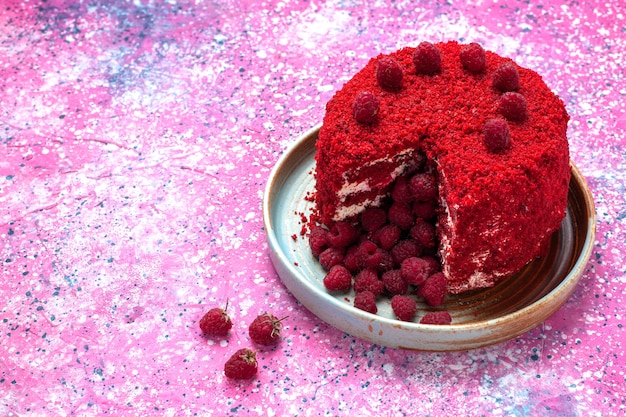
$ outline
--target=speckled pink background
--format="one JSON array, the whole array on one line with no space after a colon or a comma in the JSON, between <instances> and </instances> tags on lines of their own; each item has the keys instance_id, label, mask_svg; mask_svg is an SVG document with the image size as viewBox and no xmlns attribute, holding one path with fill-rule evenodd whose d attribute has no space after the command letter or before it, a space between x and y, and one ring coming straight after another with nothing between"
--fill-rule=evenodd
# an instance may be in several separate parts
<instances>
[{"instance_id":1,"label":"speckled pink background","mask_svg":"<svg viewBox=\"0 0 626 417\"><path fill-rule=\"evenodd\" d=\"M267 1L23 1L4 0L0 12L0 416L355 416L458 416L496 415L529 416L621 416L625 414L626 266L622 254L626 248L625 162L626 20L621 2L566 2L509 1L468 3L446 2ZM540 327L509 342L478 350L445 354L407 352L369 344L332 328L303 308L285 289L269 261L260 205L269 172L287 146L322 119L325 101L373 55L419 42L447 40L474 41L541 73L549 86L562 97L572 118L569 129L572 158L586 176L597 203L598 231L594 253L580 284L570 301ZM260 350L258 379L236 384L223 377L223 363L236 349L250 345L246 325L266 309L285 317L284 339L277 347ZM223 304L228 297L234 327L228 339L214 341L201 336L197 324L206 308Z\"/></svg>"}]
</instances>

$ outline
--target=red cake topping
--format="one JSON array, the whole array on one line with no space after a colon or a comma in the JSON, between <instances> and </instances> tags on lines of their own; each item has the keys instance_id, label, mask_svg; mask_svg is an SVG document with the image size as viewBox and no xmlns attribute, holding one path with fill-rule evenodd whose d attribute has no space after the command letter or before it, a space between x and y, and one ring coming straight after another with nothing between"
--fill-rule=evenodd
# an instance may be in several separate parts
<instances>
[{"instance_id":1,"label":"red cake topping","mask_svg":"<svg viewBox=\"0 0 626 417\"><path fill-rule=\"evenodd\" d=\"M485 122L484 133L484 143L491 152L498 152L508 148L510 145L511 136L508 124L504 119L492 119Z\"/></svg>"},{"instance_id":2,"label":"red cake topping","mask_svg":"<svg viewBox=\"0 0 626 417\"><path fill-rule=\"evenodd\" d=\"M524 121L528 117L527 110L527 103L525 98L523 95L516 92L505 92L502 96L498 105L498 112L503 115L507 119L513 121Z\"/></svg>"},{"instance_id":3,"label":"red cake topping","mask_svg":"<svg viewBox=\"0 0 626 417\"><path fill-rule=\"evenodd\" d=\"M413 60L416 72L418 74L432 75L441 71L441 58L440 53L436 46L428 42L421 42L415 50L413 56Z\"/></svg>"},{"instance_id":4,"label":"red cake topping","mask_svg":"<svg viewBox=\"0 0 626 417\"><path fill-rule=\"evenodd\" d=\"M460 53L460 59L462 64L464 68L471 72L476 74L480 73L485 69L486 63L486 56L485 51L482 46L476 43L471 43L463 48Z\"/></svg>"},{"instance_id":5,"label":"red cake topping","mask_svg":"<svg viewBox=\"0 0 626 417\"><path fill-rule=\"evenodd\" d=\"M434 45L425 43L374 58L339 90L326 105L326 113L316 143L316 218L330 230L335 222L357 222L366 207L380 207L387 211L387 224L372 231L385 216L373 216L366 221L368 230L361 229L361 239L371 239L381 252L370 253L371 261L380 260L376 268L379 272L397 268L393 263L408 255L410 248L397 244L403 240L426 240L428 230L417 227L411 232L418 216L431 222L436 231L436 247L421 248L421 258L437 256L450 294L491 286L518 271L531 260L543 254L553 232L560 227L567 205L568 185L571 172L566 134L568 117L564 104L546 85L538 74L492 52L485 50L485 66L480 74L474 75L462 62L463 44L448 42ZM391 91L381 85L377 78L378 63L385 57L392 58L403 71L402 89ZM380 102L373 123L365 124L355 118L351 106L361 92L370 92ZM420 172L434 176L437 192L432 200L418 202L411 188L411 178ZM359 272L359 261L353 246L346 248L343 264L353 273ZM312 251L321 253L326 237L316 232ZM440 282L435 281L428 295L439 295Z\"/></svg>"},{"instance_id":6,"label":"red cake topping","mask_svg":"<svg viewBox=\"0 0 626 417\"><path fill-rule=\"evenodd\" d=\"M518 71L516 66L511 62L505 62L498 67L494 72L493 77L493 86L497 89L503 92L514 91L518 90L520 87L520 79Z\"/></svg>"},{"instance_id":7,"label":"red cake topping","mask_svg":"<svg viewBox=\"0 0 626 417\"><path fill-rule=\"evenodd\" d=\"M401 88L403 76L403 71L398 62L391 58L387 57L383 57L378 60L378 64L376 74L377 79L379 83L383 88L391 90L397 90Z\"/></svg>"},{"instance_id":8,"label":"red cake topping","mask_svg":"<svg viewBox=\"0 0 626 417\"><path fill-rule=\"evenodd\" d=\"M370 124L374 122L378 113L380 104L376 96L372 93L368 91L365 91L358 94L355 98L352 108L354 117L359 123Z\"/></svg>"}]
</instances>

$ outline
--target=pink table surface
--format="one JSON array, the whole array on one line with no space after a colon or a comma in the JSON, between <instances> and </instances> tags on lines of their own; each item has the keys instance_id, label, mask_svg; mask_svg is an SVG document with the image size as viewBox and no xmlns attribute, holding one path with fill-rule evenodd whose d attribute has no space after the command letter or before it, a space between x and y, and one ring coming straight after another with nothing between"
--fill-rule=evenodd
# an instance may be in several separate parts
<instances>
[{"instance_id":1,"label":"pink table surface","mask_svg":"<svg viewBox=\"0 0 626 417\"><path fill-rule=\"evenodd\" d=\"M625 414L626 266L622 254L626 248L625 162L626 28L623 5L601 1L570 2L500 1L496 3L427 2L279 1L65 1L4 1L0 9L0 415L13 416L149 416L379 416L511 415L516 416L620 416ZM270 263L261 209L265 181L281 153L301 134L321 121L326 100L372 56L418 42L449 40L474 41L541 73L549 86L562 97L571 116L569 135L572 158L587 178L597 203L598 231L593 256L574 295L554 316L527 334L498 345L465 352L425 353L397 350L363 342L324 323L299 304L284 287ZM246 327L257 314L267 311L287 317L282 343L259 351L259 377L248 383L233 383L223 376L223 363L236 349L250 345ZM226 303L235 324L229 338L213 341L200 335L198 321L207 308Z\"/></svg>"}]
</instances>

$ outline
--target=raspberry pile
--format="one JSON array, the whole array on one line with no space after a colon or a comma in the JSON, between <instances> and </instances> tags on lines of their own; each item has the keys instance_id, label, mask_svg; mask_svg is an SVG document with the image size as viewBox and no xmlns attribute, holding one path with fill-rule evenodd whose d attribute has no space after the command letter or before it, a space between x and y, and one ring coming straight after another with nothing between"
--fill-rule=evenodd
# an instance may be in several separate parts
<instances>
[{"instance_id":1,"label":"raspberry pile","mask_svg":"<svg viewBox=\"0 0 626 417\"><path fill-rule=\"evenodd\" d=\"M248 331L250 339L256 344L262 346L268 346L277 344L280 340L282 326L281 322L288 317L278 319L272 314L267 312L257 316L249 326ZM227 361L224 366L224 373L227 378L235 380L245 380L254 378L258 370L257 352L249 348L244 348L236 351ZM225 308L214 307L204 314L199 322L199 326L203 334L210 337L222 337L227 336L233 324L230 318L226 312L228 305L228 300Z\"/></svg>"},{"instance_id":2,"label":"raspberry pile","mask_svg":"<svg viewBox=\"0 0 626 417\"><path fill-rule=\"evenodd\" d=\"M419 154L416 158L417 170L395 179L388 198L381 207L366 208L354 222L341 221L328 225L314 225L309 233L309 244L312 252L326 272L322 282L329 292L355 292L354 307L375 314L378 310L376 303L382 297L390 297L392 309L399 320L412 321L417 313L417 300L422 299L429 307L441 306L445 300L447 283L437 256L438 241L435 225L438 212L438 184L432 167L426 166L426 155ZM426 319L429 324L447 324L438 315L436 319Z\"/></svg>"}]
</instances>

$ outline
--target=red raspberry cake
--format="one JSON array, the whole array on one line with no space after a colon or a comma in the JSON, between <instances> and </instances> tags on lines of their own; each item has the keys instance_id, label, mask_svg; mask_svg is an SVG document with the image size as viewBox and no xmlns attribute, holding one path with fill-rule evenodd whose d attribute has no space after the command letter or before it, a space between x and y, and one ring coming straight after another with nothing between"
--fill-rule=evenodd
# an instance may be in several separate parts
<instances>
[{"instance_id":1,"label":"red raspberry cake","mask_svg":"<svg viewBox=\"0 0 626 417\"><path fill-rule=\"evenodd\" d=\"M355 222L366 208L397 204L388 214L406 220L407 206L412 213L428 210L424 202L411 202L411 194L431 193L433 177L437 196L436 219L437 252L450 294L487 287L517 272L530 261L542 255L553 232L559 229L565 214L570 176L569 153L566 132L569 118L563 103L546 85L538 74L475 44L464 45L453 42L433 44L424 42L416 48L407 47L393 53L374 58L336 93L328 103L316 146L316 206L320 222L329 228L338 222Z\"/></svg>"}]
</instances>

